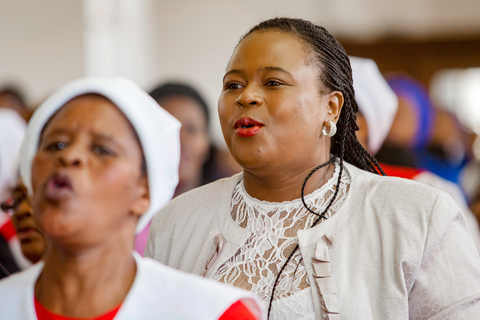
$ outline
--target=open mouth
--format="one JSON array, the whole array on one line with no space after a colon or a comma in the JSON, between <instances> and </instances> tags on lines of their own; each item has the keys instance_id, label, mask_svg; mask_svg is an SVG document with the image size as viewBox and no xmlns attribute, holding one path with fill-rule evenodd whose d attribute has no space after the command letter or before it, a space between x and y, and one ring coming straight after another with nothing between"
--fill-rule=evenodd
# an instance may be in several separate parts
<instances>
[{"instance_id":1,"label":"open mouth","mask_svg":"<svg viewBox=\"0 0 480 320\"><path fill-rule=\"evenodd\" d=\"M264 125L264 124L255 120L251 118L245 117L244 117L237 120L234 125L234 130L236 134L242 137L249 137L253 136L259 132Z\"/></svg>"},{"instance_id":2,"label":"open mouth","mask_svg":"<svg viewBox=\"0 0 480 320\"><path fill-rule=\"evenodd\" d=\"M47 180L45 188L45 195L49 200L54 201L60 201L68 199L71 195L73 191L72 183L70 179L67 175L63 174L58 174L54 174Z\"/></svg>"}]
</instances>

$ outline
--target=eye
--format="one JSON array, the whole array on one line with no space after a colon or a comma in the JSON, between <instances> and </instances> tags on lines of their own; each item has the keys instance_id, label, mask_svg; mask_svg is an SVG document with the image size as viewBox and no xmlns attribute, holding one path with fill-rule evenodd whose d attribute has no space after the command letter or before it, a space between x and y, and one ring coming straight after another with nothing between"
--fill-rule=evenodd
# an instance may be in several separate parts
<instances>
[{"instance_id":1,"label":"eye","mask_svg":"<svg viewBox=\"0 0 480 320\"><path fill-rule=\"evenodd\" d=\"M280 82L275 80L270 80L266 82L265 85L268 86L279 86L283 84L283 83Z\"/></svg>"},{"instance_id":2,"label":"eye","mask_svg":"<svg viewBox=\"0 0 480 320\"><path fill-rule=\"evenodd\" d=\"M56 151L65 149L67 145L65 142L57 141L51 143L46 146L46 150L51 151Z\"/></svg>"},{"instance_id":3,"label":"eye","mask_svg":"<svg viewBox=\"0 0 480 320\"><path fill-rule=\"evenodd\" d=\"M102 156L114 156L115 154L110 148L100 145L94 145L92 149L95 154Z\"/></svg>"},{"instance_id":4,"label":"eye","mask_svg":"<svg viewBox=\"0 0 480 320\"><path fill-rule=\"evenodd\" d=\"M225 85L225 90L232 90L239 89L243 86L241 84L233 82L230 82Z\"/></svg>"}]
</instances>

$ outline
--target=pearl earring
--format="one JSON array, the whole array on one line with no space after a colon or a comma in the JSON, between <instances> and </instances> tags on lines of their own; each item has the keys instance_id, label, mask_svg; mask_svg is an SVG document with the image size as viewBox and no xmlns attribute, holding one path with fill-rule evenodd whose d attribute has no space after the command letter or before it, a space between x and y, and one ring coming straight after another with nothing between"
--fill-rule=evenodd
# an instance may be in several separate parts
<instances>
[{"instance_id":1,"label":"pearl earring","mask_svg":"<svg viewBox=\"0 0 480 320\"><path fill-rule=\"evenodd\" d=\"M328 127L324 124L322 131L323 135L324 135L331 138L332 137L336 134L337 130L337 127L334 121L329 120L328 123L330 129L327 133L327 129Z\"/></svg>"}]
</instances>

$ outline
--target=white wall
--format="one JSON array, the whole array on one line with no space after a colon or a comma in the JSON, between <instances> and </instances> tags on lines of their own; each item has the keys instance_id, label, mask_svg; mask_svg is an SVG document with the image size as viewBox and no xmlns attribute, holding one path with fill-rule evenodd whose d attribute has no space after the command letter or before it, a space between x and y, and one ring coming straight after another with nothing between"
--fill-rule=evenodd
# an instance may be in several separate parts
<instances>
[{"instance_id":1,"label":"white wall","mask_svg":"<svg viewBox=\"0 0 480 320\"><path fill-rule=\"evenodd\" d=\"M0 0L0 86L4 81L13 80L20 84L26 92L29 103L37 103L60 85L83 75L84 69L82 5L82 0Z\"/></svg>"}]
</instances>

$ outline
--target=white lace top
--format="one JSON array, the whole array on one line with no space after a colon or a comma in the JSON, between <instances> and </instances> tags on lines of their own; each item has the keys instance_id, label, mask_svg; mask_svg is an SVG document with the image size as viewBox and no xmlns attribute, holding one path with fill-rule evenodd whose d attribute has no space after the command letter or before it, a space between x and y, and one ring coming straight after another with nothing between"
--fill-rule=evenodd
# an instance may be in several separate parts
<instances>
[{"instance_id":1,"label":"white lace top","mask_svg":"<svg viewBox=\"0 0 480 320\"><path fill-rule=\"evenodd\" d=\"M231 205L231 216L238 225L251 231L250 236L236 254L219 267L212 279L253 292L264 304L267 309L275 279L285 261L298 242L296 234L298 230L307 229L313 224L317 216L307 211L303 205L301 199L297 199L280 203L261 201L248 195L241 180L234 189ZM307 290L310 286L300 250L297 250L282 273L276 288L270 319L315 319L315 312L311 290ZM332 198L335 190L340 168L339 164L335 162L335 171L333 176L321 187L305 197L307 205L315 212L322 213ZM326 214L327 218L332 216L343 203L349 190L350 180L348 174L344 169L341 180L340 189L336 199Z\"/></svg>"}]
</instances>

